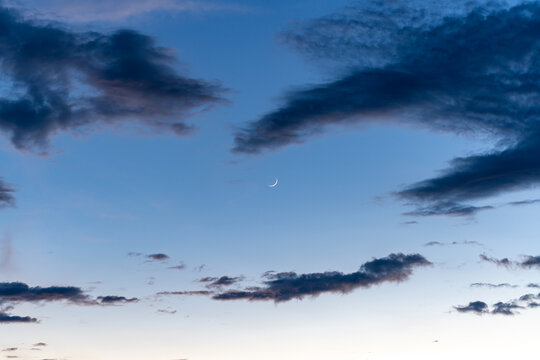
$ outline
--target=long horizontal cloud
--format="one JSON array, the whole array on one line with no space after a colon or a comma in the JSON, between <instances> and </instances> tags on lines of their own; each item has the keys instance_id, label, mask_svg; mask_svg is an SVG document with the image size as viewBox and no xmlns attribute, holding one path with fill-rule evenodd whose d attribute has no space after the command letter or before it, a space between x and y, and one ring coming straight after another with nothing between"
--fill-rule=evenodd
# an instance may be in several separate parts
<instances>
[{"instance_id":1,"label":"long horizontal cloud","mask_svg":"<svg viewBox=\"0 0 540 360\"><path fill-rule=\"evenodd\" d=\"M34 318L27 316L17 316L8 314L0 311L0 324L3 323L35 323L39 321L35 318Z\"/></svg>"},{"instance_id":2,"label":"long horizontal cloud","mask_svg":"<svg viewBox=\"0 0 540 360\"><path fill-rule=\"evenodd\" d=\"M236 134L233 152L254 153L304 141L311 136L325 131L330 125L356 123L403 123L440 131L488 135L497 141L498 147L486 153L454 159L449 168L440 175L414 184L396 194L419 208L410 215L471 215L488 207L468 205L462 202L490 197L507 191L527 188L540 184L540 73L540 4L531 2L511 7L492 5L465 7L448 14L433 9L433 2L375 1L360 5L344 14L330 16L309 22L288 33L285 38L296 47L314 57L330 57L334 54L355 54L346 57L348 70L338 80L288 93L284 98L282 106L248 125Z\"/></svg>"},{"instance_id":3,"label":"long horizontal cloud","mask_svg":"<svg viewBox=\"0 0 540 360\"><path fill-rule=\"evenodd\" d=\"M479 258L483 261L492 263L498 266L501 266L509 268L511 267L530 268L540 268L540 256L534 256L526 255L522 261L511 260L507 258L498 259L493 257L490 257L482 253Z\"/></svg>"},{"instance_id":4,"label":"long horizontal cloud","mask_svg":"<svg viewBox=\"0 0 540 360\"><path fill-rule=\"evenodd\" d=\"M266 274L266 280L263 287L253 287L241 290L230 290L214 294L212 298L216 300L237 300L246 299L252 301L267 301L282 302L294 299L302 299L307 296L317 296L324 293L337 293L346 294L358 288L366 288L386 282L400 282L408 279L416 267L431 265L429 261L419 254L406 255L398 253L364 263L358 271L346 274L338 271L318 273L298 274L294 272L270 273Z\"/></svg>"},{"instance_id":5,"label":"long horizontal cloud","mask_svg":"<svg viewBox=\"0 0 540 360\"><path fill-rule=\"evenodd\" d=\"M138 298L128 298L121 296L112 295L102 296L95 298L84 292L81 288L72 286L59 286L39 287L41 286L32 287L24 283L18 282L4 282L0 284L0 305L9 305L10 310L15 305L23 303L31 303L64 302L75 305L88 306L100 306L138 302ZM0 322L37 322L35 318L14 316L7 314L4 310L0 310Z\"/></svg>"},{"instance_id":6,"label":"long horizontal cloud","mask_svg":"<svg viewBox=\"0 0 540 360\"><path fill-rule=\"evenodd\" d=\"M1 71L8 89L0 99L0 131L9 135L13 144L20 149L35 149L46 150L51 136L59 132L89 132L103 125L128 123L135 126L147 126L181 136L190 132L190 126L182 121L192 113L222 100L220 96L223 89L217 84L180 75L174 68L175 60L170 50L157 46L152 38L134 31L122 30L107 34L95 32L77 33L60 26L38 24L21 18L15 11L0 7L0 51Z\"/></svg>"}]
</instances>

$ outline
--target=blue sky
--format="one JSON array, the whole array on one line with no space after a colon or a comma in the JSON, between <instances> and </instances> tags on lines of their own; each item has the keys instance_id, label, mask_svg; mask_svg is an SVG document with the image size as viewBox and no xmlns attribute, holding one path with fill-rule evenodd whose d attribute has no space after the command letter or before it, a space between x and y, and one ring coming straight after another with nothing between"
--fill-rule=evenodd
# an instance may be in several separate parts
<instances>
[{"instance_id":1,"label":"blue sky","mask_svg":"<svg viewBox=\"0 0 540 360\"><path fill-rule=\"evenodd\" d=\"M0 206L0 357L12 359L298 359L442 359L531 355L535 349L540 265L537 218L540 179L536 162L538 146L538 35L538 3L326 1L141 1L5 1L0 10L0 42L3 84L0 99ZM230 284L211 285L226 275Z\"/></svg>"}]
</instances>

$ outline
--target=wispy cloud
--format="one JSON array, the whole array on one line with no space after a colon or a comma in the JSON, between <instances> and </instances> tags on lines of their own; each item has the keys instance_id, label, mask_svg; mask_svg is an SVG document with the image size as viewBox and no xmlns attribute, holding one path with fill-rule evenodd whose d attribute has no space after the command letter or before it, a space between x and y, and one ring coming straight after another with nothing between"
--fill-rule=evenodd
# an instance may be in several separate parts
<instances>
[{"instance_id":1,"label":"wispy cloud","mask_svg":"<svg viewBox=\"0 0 540 360\"><path fill-rule=\"evenodd\" d=\"M495 289L496 288L515 288L518 286L507 283L501 283L497 284L487 283L473 283L469 286L474 287L482 287Z\"/></svg>"}]
</instances>

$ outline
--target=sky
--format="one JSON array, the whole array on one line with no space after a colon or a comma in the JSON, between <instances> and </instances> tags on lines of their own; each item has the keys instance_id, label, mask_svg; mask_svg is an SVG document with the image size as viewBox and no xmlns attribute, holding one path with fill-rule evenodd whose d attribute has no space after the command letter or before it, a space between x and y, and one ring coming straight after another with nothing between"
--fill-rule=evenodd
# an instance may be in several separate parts
<instances>
[{"instance_id":1,"label":"sky","mask_svg":"<svg viewBox=\"0 0 540 360\"><path fill-rule=\"evenodd\" d=\"M319 0L225 0L203 1L165 0L2 0L0 4L0 353L2 359L57 360L257 360L518 358L535 354L540 316L540 246L537 216L540 204L540 3L535 1Z\"/></svg>"}]
</instances>

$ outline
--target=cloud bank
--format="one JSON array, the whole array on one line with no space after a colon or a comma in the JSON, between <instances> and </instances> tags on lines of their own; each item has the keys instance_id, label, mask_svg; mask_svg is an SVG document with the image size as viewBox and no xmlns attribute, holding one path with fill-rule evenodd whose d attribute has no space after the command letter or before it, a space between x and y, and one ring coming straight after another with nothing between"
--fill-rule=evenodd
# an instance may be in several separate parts
<instances>
[{"instance_id":1,"label":"cloud bank","mask_svg":"<svg viewBox=\"0 0 540 360\"><path fill-rule=\"evenodd\" d=\"M540 4L532 2L511 6L490 2L486 3L457 1L446 9L426 1L396 1L366 2L341 13L302 23L283 35L284 40L311 58L344 62L342 76L333 81L289 92L283 98L281 106L247 125L236 133L233 151L240 153L255 153L303 142L314 135L324 133L330 126L357 123L390 123L405 124L427 129L492 138L497 146L490 151L454 159L440 175L410 185L395 195L418 208L407 214L416 216L443 215L468 216L491 207L471 205L467 202L491 197L505 192L538 186L540 182L540 44Z\"/></svg>"}]
</instances>

